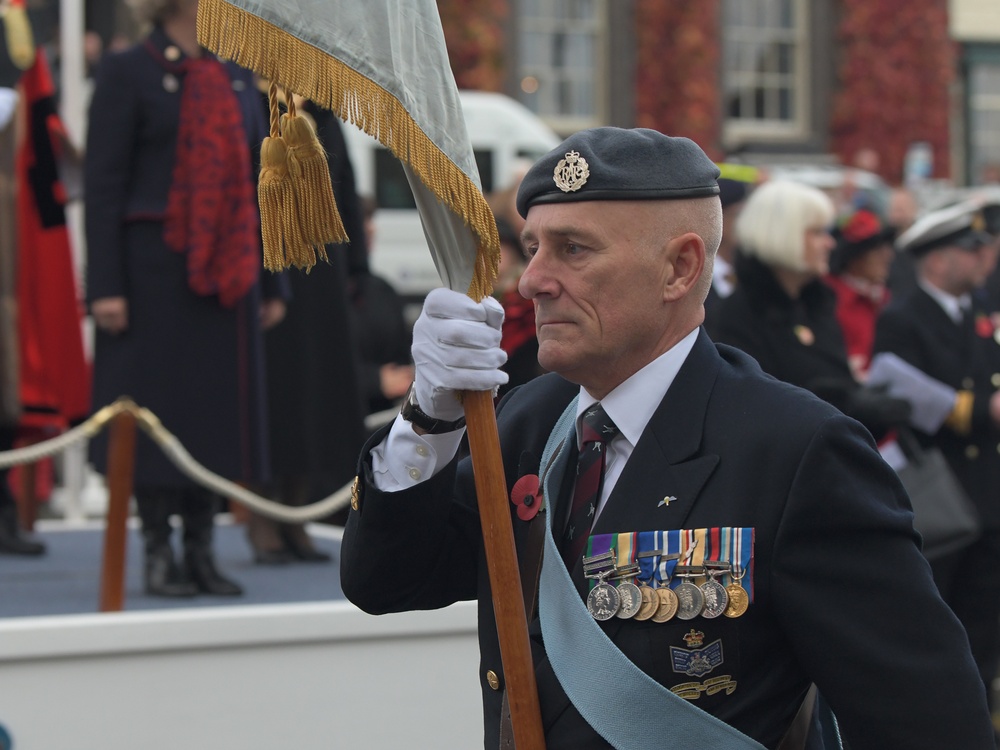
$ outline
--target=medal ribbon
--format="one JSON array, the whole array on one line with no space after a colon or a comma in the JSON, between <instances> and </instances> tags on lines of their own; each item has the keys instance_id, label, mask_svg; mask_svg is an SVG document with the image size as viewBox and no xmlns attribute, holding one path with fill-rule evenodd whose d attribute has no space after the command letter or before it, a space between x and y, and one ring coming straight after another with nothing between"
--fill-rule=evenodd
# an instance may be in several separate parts
<instances>
[{"instance_id":1,"label":"medal ribbon","mask_svg":"<svg viewBox=\"0 0 1000 750\"><path fill-rule=\"evenodd\" d=\"M657 569L657 580L663 585L674 589L676 582L673 577L674 571L680 560L677 558L665 559L669 556L674 556L681 552L681 539L683 532L678 530L656 532L659 537L658 542L664 554L659 561Z\"/></svg>"},{"instance_id":2,"label":"medal ribbon","mask_svg":"<svg viewBox=\"0 0 1000 750\"><path fill-rule=\"evenodd\" d=\"M638 580L647 582L651 584L654 573L659 562L660 555L649 555L651 556L638 557L639 571ZM645 531L638 533L638 553L646 553L663 549L658 542L658 537L662 532Z\"/></svg>"},{"instance_id":3,"label":"medal ribbon","mask_svg":"<svg viewBox=\"0 0 1000 750\"><path fill-rule=\"evenodd\" d=\"M751 604L753 600L753 559L754 527L737 527L732 529L730 560L733 572L733 579L739 583L747 593Z\"/></svg>"},{"instance_id":4,"label":"medal ribbon","mask_svg":"<svg viewBox=\"0 0 1000 750\"><path fill-rule=\"evenodd\" d=\"M613 550L618 536L617 534L610 533L593 535L588 538L586 546L586 556L589 557L599 555ZM592 579L589 579L589 590L592 590L598 583L597 579Z\"/></svg>"},{"instance_id":5,"label":"medal ribbon","mask_svg":"<svg viewBox=\"0 0 1000 750\"><path fill-rule=\"evenodd\" d=\"M636 555L638 551L638 532L622 532L617 535L617 567L622 568L632 565L636 562Z\"/></svg>"}]
</instances>

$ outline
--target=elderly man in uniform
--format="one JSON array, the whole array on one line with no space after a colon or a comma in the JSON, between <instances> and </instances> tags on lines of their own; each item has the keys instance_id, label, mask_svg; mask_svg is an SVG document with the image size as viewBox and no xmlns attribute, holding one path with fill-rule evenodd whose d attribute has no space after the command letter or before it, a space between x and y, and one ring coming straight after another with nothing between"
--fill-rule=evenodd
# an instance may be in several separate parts
<instances>
[{"instance_id":1,"label":"elderly man in uniform","mask_svg":"<svg viewBox=\"0 0 1000 750\"><path fill-rule=\"evenodd\" d=\"M984 683L990 689L1000 660L1000 496L1000 328L1000 317L988 309L982 287L997 263L996 240L983 230L988 226L978 203L966 202L928 213L897 239L898 247L916 260L917 288L889 304L878 318L874 351L892 353L954 391L953 407L935 431L915 430L922 444L938 446L977 508L984 528L981 537L968 548L932 560L933 574L943 597L964 624Z\"/></svg>"},{"instance_id":2,"label":"elderly man in uniform","mask_svg":"<svg viewBox=\"0 0 1000 750\"><path fill-rule=\"evenodd\" d=\"M516 208L527 221L522 236L531 258L519 289L535 302L540 364L551 372L511 392L497 408L498 428L521 571L541 571L527 577L531 639L547 748L776 747L812 705L807 699L813 682L827 699L852 750L994 747L985 695L960 624L941 599L918 545L907 496L863 427L810 394L767 377L744 353L712 343L700 327L722 225L716 167L693 142L644 129L598 128L577 133L536 163L520 185ZM456 392L501 385L500 310L489 298L478 304L460 294L439 289L429 296L414 331L415 384L396 422L373 436L363 452L343 548L342 585L348 597L369 613L440 607L478 597L486 748L496 748L504 733L504 681L470 463L456 458L463 424ZM705 605L709 589L725 607ZM535 541L542 522L541 563ZM399 576L401 558L411 574Z\"/></svg>"}]
</instances>

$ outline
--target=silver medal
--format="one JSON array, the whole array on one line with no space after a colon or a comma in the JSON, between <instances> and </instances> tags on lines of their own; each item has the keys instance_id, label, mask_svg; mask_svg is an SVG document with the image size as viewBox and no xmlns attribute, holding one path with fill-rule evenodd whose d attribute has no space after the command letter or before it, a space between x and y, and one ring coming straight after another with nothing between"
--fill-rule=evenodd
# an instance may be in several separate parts
<instances>
[{"instance_id":1,"label":"silver medal","mask_svg":"<svg viewBox=\"0 0 1000 750\"><path fill-rule=\"evenodd\" d=\"M704 595L701 589L688 581L685 581L673 590L678 599L678 609L676 617L682 620L689 620L695 618L701 613L705 603Z\"/></svg>"},{"instance_id":2,"label":"silver medal","mask_svg":"<svg viewBox=\"0 0 1000 750\"><path fill-rule=\"evenodd\" d=\"M620 598L620 605L617 613L617 617L623 619L629 619L634 617L638 613L642 603L642 595L638 586L628 580L619 584L616 589Z\"/></svg>"},{"instance_id":3,"label":"silver medal","mask_svg":"<svg viewBox=\"0 0 1000 750\"><path fill-rule=\"evenodd\" d=\"M595 620L602 621L608 620L615 616L621 604L621 599L617 588L601 580L590 592L587 599L587 608Z\"/></svg>"},{"instance_id":4,"label":"silver medal","mask_svg":"<svg viewBox=\"0 0 1000 750\"><path fill-rule=\"evenodd\" d=\"M714 577L700 587L702 593L704 597L704 607L701 613L703 617L711 619L717 618L723 614L728 606L728 594L725 588Z\"/></svg>"}]
</instances>

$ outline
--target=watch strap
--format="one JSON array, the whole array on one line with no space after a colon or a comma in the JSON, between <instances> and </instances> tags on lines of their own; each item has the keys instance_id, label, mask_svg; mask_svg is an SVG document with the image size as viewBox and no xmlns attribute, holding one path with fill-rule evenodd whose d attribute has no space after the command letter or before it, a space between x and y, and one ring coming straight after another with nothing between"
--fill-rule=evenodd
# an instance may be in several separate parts
<instances>
[{"instance_id":1,"label":"watch strap","mask_svg":"<svg viewBox=\"0 0 1000 750\"><path fill-rule=\"evenodd\" d=\"M458 430L466 426L466 420L464 416L454 421L446 421L430 416L419 408L412 385L403 401L400 413L403 419L420 428L428 434L441 434Z\"/></svg>"}]
</instances>

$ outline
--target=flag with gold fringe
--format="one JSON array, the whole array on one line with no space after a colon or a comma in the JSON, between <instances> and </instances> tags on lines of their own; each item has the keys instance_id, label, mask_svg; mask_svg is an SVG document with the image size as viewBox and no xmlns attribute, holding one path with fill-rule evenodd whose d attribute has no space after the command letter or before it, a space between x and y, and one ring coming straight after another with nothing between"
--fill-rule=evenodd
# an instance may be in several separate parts
<instances>
[{"instance_id":1,"label":"flag with gold fringe","mask_svg":"<svg viewBox=\"0 0 1000 750\"><path fill-rule=\"evenodd\" d=\"M198 37L206 48L251 70L273 83L335 112L384 144L402 163L417 206L435 265L445 285L478 301L490 293L499 262L499 240L494 217L484 197L449 60L435 0L266 0L199 0ZM462 393L504 676L513 740L519 748L541 748L545 744L494 409L491 392ZM300 187L319 178L307 169L310 136L287 127L293 114L278 115L276 91L272 91L271 131L259 186L266 246L271 245L269 265L308 265L317 240L303 217L312 212L330 219L333 213L323 199L304 198ZM272 223L269 241L264 213L282 218ZM307 142L300 154L290 152Z\"/></svg>"},{"instance_id":2,"label":"flag with gold fringe","mask_svg":"<svg viewBox=\"0 0 1000 750\"><path fill-rule=\"evenodd\" d=\"M253 71L274 84L316 102L380 141L402 162L418 208L433 259L444 285L478 299L490 293L499 258L499 245L494 218L483 195L434 0L279 0L200 0L198 38L204 47ZM293 111L281 116L272 103L271 132L262 149L262 172L259 184L267 266L275 269L292 265L307 267L313 262L309 247L321 255L322 243L345 240L331 197L307 197L295 185L321 185L322 176L309 170L318 163L309 135L296 130Z\"/></svg>"}]
</instances>

